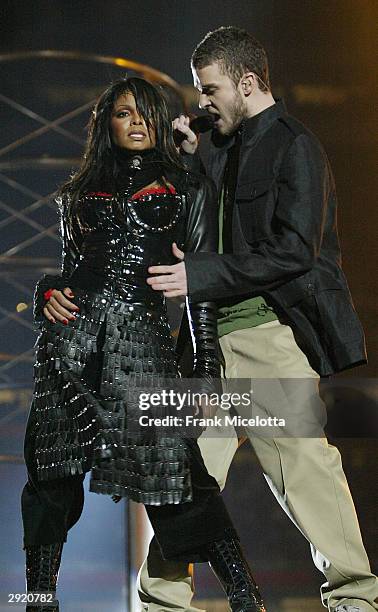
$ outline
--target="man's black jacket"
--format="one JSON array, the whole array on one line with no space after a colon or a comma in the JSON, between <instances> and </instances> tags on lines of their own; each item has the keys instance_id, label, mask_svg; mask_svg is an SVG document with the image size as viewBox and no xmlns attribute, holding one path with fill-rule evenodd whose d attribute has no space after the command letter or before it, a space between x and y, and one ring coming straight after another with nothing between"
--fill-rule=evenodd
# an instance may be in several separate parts
<instances>
[{"instance_id":1,"label":"man's black jacket","mask_svg":"<svg viewBox=\"0 0 378 612\"><path fill-rule=\"evenodd\" d=\"M337 203L333 176L325 153L315 136L297 120L287 114L283 103L279 101L258 115L245 121L243 125L238 177L235 195L232 232L233 254L217 255L213 253L188 253L185 257L190 300L195 301L263 295L268 303L273 306L282 322L291 326L298 344L307 356L312 367L321 375L327 375L366 362L366 355L363 330L354 308L346 280L342 270L336 215ZM233 137L218 144L212 143L209 159L208 172L220 190L228 149L233 143Z\"/></svg>"}]
</instances>

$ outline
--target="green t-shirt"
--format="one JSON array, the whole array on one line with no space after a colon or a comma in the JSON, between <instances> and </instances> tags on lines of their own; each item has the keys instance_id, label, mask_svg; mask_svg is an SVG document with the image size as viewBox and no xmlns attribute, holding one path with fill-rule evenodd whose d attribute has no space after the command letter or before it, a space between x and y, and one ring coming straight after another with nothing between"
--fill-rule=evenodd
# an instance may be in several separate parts
<instances>
[{"instance_id":1,"label":"green t-shirt","mask_svg":"<svg viewBox=\"0 0 378 612\"><path fill-rule=\"evenodd\" d=\"M226 303L218 308L218 335L221 337L233 331L254 327L278 319L272 307L268 306L265 300L262 296L257 296L239 301L234 299ZM223 189L222 189L220 201L219 214L219 236L218 253L223 254Z\"/></svg>"}]
</instances>

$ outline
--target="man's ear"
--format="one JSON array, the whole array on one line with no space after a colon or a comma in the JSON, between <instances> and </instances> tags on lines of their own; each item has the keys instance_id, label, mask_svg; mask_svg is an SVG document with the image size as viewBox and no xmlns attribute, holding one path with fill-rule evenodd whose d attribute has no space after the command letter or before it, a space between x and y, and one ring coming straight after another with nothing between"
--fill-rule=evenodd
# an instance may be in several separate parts
<instances>
[{"instance_id":1,"label":"man's ear","mask_svg":"<svg viewBox=\"0 0 378 612\"><path fill-rule=\"evenodd\" d=\"M258 86L258 83L256 75L252 72L248 72L243 75L241 79L240 84L243 94L247 97L252 93L255 91Z\"/></svg>"}]
</instances>

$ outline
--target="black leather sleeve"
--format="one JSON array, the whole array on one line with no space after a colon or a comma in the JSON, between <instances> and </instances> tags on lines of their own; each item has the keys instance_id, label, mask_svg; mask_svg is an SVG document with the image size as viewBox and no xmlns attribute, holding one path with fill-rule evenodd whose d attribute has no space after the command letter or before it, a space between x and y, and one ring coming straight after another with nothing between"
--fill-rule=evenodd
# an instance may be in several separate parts
<instances>
[{"instance_id":1,"label":"black leather sleeve","mask_svg":"<svg viewBox=\"0 0 378 612\"><path fill-rule=\"evenodd\" d=\"M62 240L62 247L61 270L62 277L68 280L76 267L80 257L80 251L83 240L83 235L77 220L75 219L68 222L67 216L68 200L67 196L59 201L60 215L60 224Z\"/></svg>"},{"instance_id":2,"label":"black leather sleeve","mask_svg":"<svg viewBox=\"0 0 378 612\"><path fill-rule=\"evenodd\" d=\"M60 222L60 229L62 241L61 275L45 275L37 282L34 293L33 306L34 324L40 328L45 319L43 312L44 304L45 306L44 292L51 288L62 290L69 284L69 280L77 264L80 254L80 248L82 241L82 235L78 223L69 224L67 218L68 196L62 197L60 196L56 198L56 202L59 208Z\"/></svg>"},{"instance_id":3,"label":"black leather sleeve","mask_svg":"<svg viewBox=\"0 0 378 612\"><path fill-rule=\"evenodd\" d=\"M247 253L217 255L205 253L188 255L185 259L189 294L195 300L219 298L241 295L246 293L258 295L262 292L272 290L304 274L313 268L319 254L322 243L330 191L332 184L328 162L323 150L315 138L308 134L300 134L293 142L284 157L277 180L278 188L278 196L272 226L272 234L266 239L250 247Z\"/></svg>"},{"instance_id":4,"label":"black leather sleeve","mask_svg":"<svg viewBox=\"0 0 378 612\"><path fill-rule=\"evenodd\" d=\"M222 359L218 341L217 328L217 309L215 301L208 301L194 302L187 299L188 316L195 342L195 355L193 372L192 376L201 380L201 392L211 393L219 390L219 386L213 379L220 379ZM207 253L216 252L218 247L218 209L215 185L210 179L201 176L198 180L198 187L187 195L192 201L188 212L186 240L184 248L184 252L203 252Z\"/></svg>"}]
</instances>

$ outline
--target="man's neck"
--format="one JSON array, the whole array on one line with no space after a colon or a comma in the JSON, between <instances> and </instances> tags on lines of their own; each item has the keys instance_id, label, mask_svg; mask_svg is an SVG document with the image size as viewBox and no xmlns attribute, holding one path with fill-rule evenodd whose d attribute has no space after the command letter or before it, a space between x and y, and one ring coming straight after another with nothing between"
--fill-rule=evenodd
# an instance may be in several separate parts
<instances>
[{"instance_id":1,"label":"man's neck","mask_svg":"<svg viewBox=\"0 0 378 612\"><path fill-rule=\"evenodd\" d=\"M248 99L247 105L247 109L246 118L250 118L260 113L275 104L275 101L271 93L262 93L257 95L252 99Z\"/></svg>"}]
</instances>

